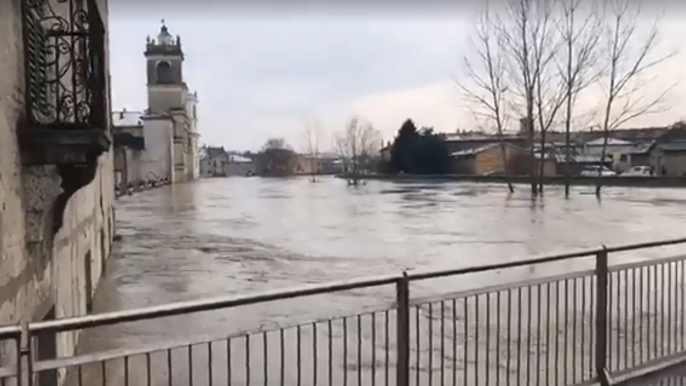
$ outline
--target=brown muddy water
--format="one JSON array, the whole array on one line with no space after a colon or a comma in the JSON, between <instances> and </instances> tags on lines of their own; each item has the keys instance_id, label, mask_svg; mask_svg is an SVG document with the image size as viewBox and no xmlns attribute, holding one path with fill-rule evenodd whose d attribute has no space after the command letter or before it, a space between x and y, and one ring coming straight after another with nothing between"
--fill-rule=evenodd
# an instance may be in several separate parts
<instances>
[{"instance_id":1,"label":"brown muddy water","mask_svg":"<svg viewBox=\"0 0 686 386\"><path fill-rule=\"evenodd\" d=\"M594 197L592 187L574 187L571 199L564 200L561 187L547 187L544 198L533 201L524 185L511 196L503 185L464 183L420 183L373 181L357 188L347 187L345 181L325 177L315 184L304 178L286 179L228 178L201 180L193 183L164 187L120 199L117 204L117 231L124 238L119 242L96 295L95 312L131 309L179 301L275 289L407 270L458 267L528 258L533 256L610 245L683 237L686 217L686 191L674 189L607 188L601 202ZM81 352L133 347L179 339L227 334L331 316L353 314L362 308L379 306L393 302L393 287L348 292L128 324L90 330L83 336ZM590 267L590 261L573 261L556 265L413 283L412 296L438 293ZM679 254L679 248L671 247L618 256L624 261Z\"/></svg>"}]
</instances>

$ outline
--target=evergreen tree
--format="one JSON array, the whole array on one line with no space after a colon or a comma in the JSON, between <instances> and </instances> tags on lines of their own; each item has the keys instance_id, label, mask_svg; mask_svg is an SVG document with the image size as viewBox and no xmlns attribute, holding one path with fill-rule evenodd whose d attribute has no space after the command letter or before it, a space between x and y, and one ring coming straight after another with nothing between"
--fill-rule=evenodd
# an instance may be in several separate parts
<instances>
[{"instance_id":1,"label":"evergreen tree","mask_svg":"<svg viewBox=\"0 0 686 386\"><path fill-rule=\"evenodd\" d=\"M450 172L450 166L451 166L449 149L442 135L434 133L432 128L423 128L420 132L418 144L414 156L416 173L421 174L445 174Z\"/></svg>"},{"instance_id":2,"label":"evergreen tree","mask_svg":"<svg viewBox=\"0 0 686 386\"><path fill-rule=\"evenodd\" d=\"M397 172L401 172L411 174L444 174L450 172L451 166L449 149L443 136L438 134L434 133L432 128L423 128L418 131L412 120L407 119L400 128L391 148L391 166Z\"/></svg>"},{"instance_id":3,"label":"evergreen tree","mask_svg":"<svg viewBox=\"0 0 686 386\"><path fill-rule=\"evenodd\" d=\"M407 119L400 128L391 148L391 165L397 172L414 173L414 162L413 158L419 139L417 128L411 119Z\"/></svg>"}]
</instances>

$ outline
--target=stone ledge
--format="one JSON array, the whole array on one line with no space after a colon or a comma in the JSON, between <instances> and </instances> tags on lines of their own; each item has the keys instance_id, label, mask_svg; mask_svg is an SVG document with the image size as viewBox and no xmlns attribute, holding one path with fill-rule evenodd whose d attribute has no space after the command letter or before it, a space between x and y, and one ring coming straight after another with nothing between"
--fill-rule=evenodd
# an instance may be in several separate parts
<instances>
[{"instance_id":1,"label":"stone ledge","mask_svg":"<svg viewBox=\"0 0 686 386\"><path fill-rule=\"evenodd\" d=\"M57 128L37 126L20 129L18 134L22 163L26 165L64 165L87 164L96 162L98 156L109 149L112 142L106 131L92 128L82 128L74 129L61 127Z\"/></svg>"},{"instance_id":2,"label":"stone ledge","mask_svg":"<svg viewBox=\"0 0 686 386\"><path fill-rule=\"evenodd\" d=\"M110 149L112 142L107 131L87 125L42 125L30 124L18 129L18 138L21 161L24 167L33 169L48 166L54 167L55 175L34 174L42 190L55 192L40 205L27 211L27 217L36 220L29 224L29 230L34 230L35 236L33 241L52 245L54 236L63 225L63 216L68 200L75 192L93 181L98 168L98 157Z\"/></svg>"}]
</instances>

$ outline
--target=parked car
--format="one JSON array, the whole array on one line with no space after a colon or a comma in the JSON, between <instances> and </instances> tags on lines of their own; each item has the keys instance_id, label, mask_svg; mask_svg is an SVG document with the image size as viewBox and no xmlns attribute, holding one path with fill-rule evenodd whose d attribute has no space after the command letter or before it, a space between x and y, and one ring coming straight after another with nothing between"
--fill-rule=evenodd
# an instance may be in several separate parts
<instances>
[{"instance_id":1,"label":"parked car","mask_svg":"<svg viewBox=\"0 0 686 386\"><path fill-rule=\"evenodd\" d=\"M603 177L616 176L616 172L610 169L605 166L588 166L581 171L580 175L584 177L597 177L599 174L599 168L600 170L600 175Z\"/></svg>"},{"instance_id":2,"label":"parked car","mask_svg":"<svg viewBox=\"0 0 686 386\"><path fill-rule=\"evenodd\" d=\"M635 166L622 173L621 176L632 177L649 177L653 176L653 174L651 170L651 167L647 166Z\"/></svg>"}]
</instances>

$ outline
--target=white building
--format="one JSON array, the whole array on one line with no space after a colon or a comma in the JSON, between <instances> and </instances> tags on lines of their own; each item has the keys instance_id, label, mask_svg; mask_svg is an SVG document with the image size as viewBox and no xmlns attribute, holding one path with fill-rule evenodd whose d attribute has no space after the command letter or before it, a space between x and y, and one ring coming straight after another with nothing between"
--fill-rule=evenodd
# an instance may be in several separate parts
<instances>
[{"instance_id":1,"label":"white building","mask_svg":"<svg viewBox=\"0 0 686 386\"><path fill-rule=\"evenodd\" d=\"M182 68L184 60L180 37L172 38L166 26L162 25L156 40L148 37L144 54L147 61L147 82L148 108L142 112L117 111L113 113L113 124L115 128L115 144L117 148L115 166L118 182L135 183L156 180L167 180L173 183L188 181L199 177L198 129L197 108L198 99L197 92L190 92L183 78Z\"/></svg>"},{"instance_id":2,"label":"white building","mask_svg":"<svg viewBox=\"0 0 686 386\"><path fill-rule=\"evenodd\" d=\"M633 142L611 137L607 139L606 156L612 159L613 168L619 171L625 171L631 164L631 154L635 149L635 143ZM587 142L583 145L582 154L590 156L601 157L604 145L604 139L603 137Z\"/></svg>"}]
</instances>

